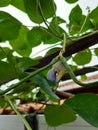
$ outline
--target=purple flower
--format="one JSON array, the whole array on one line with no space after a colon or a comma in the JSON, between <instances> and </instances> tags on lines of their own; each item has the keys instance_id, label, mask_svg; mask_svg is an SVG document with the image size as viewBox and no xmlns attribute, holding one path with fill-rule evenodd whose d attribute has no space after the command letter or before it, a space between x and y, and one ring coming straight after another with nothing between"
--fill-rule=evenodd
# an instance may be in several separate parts
<instances>
[{"instance_id":1,"label":"purple flower","mask_svg":"<svg viewBox=\"0 0 98 130\"><path fill-rule=\"evenodd\" d=\"M47 79L53 82L57 81L56 80L56 71L54 69L50 69L47 74Z\"/></svg>"}]
</instances>

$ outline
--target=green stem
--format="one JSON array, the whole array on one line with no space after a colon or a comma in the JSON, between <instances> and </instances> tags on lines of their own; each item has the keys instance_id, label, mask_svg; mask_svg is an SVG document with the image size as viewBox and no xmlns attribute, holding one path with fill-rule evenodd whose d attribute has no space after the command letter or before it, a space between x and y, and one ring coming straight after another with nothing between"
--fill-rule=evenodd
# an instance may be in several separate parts
<instances>
[{"instance_id":1,"label":"green stem","mask_svg":"<svg viewBox=\"0 0 98 130\"><path fill-rule=\"evenodd\" d=\"M98 34L98 30L97 30L90 32L79 37L71 37L71 40L74 41L82 40L83 39L91 36L95 34Z\"/></svg>"},{"instance_id":2,"label":"green stem","mask_svg":"<svg viewBox=\"0 0 98 130\"><path fill-rule=\"evenodd\" d=\"M54 130L56 130L56 127L54 127Z\"/></svg>"},{"instance_id":3,"label":"green stem","mask_svg":"<svg viewBox=\"0 0 98 130\"><path fill-rule=\"evenodd\" d=\"M49 130L49 125L47 125L47 130Z\"/></svg>"},{"instance_id":4,"label":"green stem","mask_svg":"<svg viewBox=\"0 0 98 130\"><path fill-rule=\"evenodd\" d=\"M79 32L79 36L80 35L87 21L90 11L89 9L88 12L88 13L85 19L84 20L84 21Z\"/></svg>"},{"instance_id":5,"label":"green stem","mask_svg":"<svg viewBox=\"0 0 98 130\"><path fill-rule=\"evenodd\" d=\"M54 15L55 21L56 19L55 23L57 31L58 34L59 32L58 36L60 34L60 30L58 24L58 20L56 14L55 7L55 3L53 2ZM53 29L54 29L54 28L53 27ZM55 31L56 31L56 30L55 29Z\"/></svg>"},{"instance_id":6,"label":"green stem","mask_svg":"<svg viewBox=\"0 0 98 130\"><path fill-rule=\"evenodd\" d=\"M57 36L57 32L54 32L57 30L53 30L48 24L45 18L41 7L40 0L37 0L37 4L40 12L40 14L44 22L47 27L48 29L49 27L50 32L57 38L61 40L62 40L62 37L58 35Z\"/></svg>"},{"instance_id":7,"label":"green stem","mask_svg":"<svg viewBox=\"0 0 98 130\"><path fill-rule=\"evenodd\" d=\"M6 93L20 85L24 82L26 81L37 74L46 69L57 62L58 60L57 56L55 59L54 59L47 65L31 73L27 76L22 79L17 83L13 85L12 85L5 90L0 92L0 96L2 96Z\"/></svg>"},{"instance_id":8,"label":"green stem","mask_svg":"<svg viewBox=\"0 0 98 130\"><path fill-rule=\"evenodd\" d=\"M63 33L63 39L62 48L59 54L59 57L63 57L62 56L66 49L66 45L67 43L66 39L66 35L67 34Z\"/></svg>"},{"instance_id":9,"label":"green stem","mask_svg":"<svg viewBox=\"0 0 98 130\"><path fill-rule=\"evenodd\" d=\"M33 55L31 56L33 57L42 52L53 48L54 47L58 46L56 45L61 45L61 43L56 43L58 44L54 44L40 51L39 51Z\"/></svg>"},{"instance_id":10,"label":"green stem","mask_svg":"<svg viewBox=\"0 0 98 130\"><path fill-rule=\"evenodd\" d=\"M61 59L60 59L63 64L68 72L72 80L77 84L84 87L91 87L98 86L98 81L93 82L89 83L83 83L78 80L71 69L66 60L62 55Z\"/></svg>"},{"instance_id":11,"label":"green stem","mask_svg":"<svg viewBox=\"0 0 98 130\"><path fill-rule=\"evenodd\" d=\"M66 50L64 49L66 49L66 45L67 43L66 39L66 35L67 34L63 33L63 49L62 47L63 54Z\"/></svg>"},{"instance_id":12,"label":"green stem","mask_svg":"<svg viewBox=\"0 0 98 130\"><path fill-rule=\"evenodd\" d=\"M18 111L16 107L12 102L6 95L5 98L8 102L12 108L16 113L25 125L27 129L28 130L32 130L32 129L29 124L26 120Z\"/></svg>"}]
</instances>

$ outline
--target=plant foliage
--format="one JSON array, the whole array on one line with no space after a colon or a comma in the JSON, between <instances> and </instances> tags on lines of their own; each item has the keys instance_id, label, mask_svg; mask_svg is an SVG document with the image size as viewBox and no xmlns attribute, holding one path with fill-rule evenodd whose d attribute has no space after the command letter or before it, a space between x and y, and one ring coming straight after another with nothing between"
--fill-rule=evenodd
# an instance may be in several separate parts
<instances>
[{"instance_id":1,"label":"plant foliage","mask_svg":"<svg viewBox=\"0 0 98 130\"><path fill-rule=\"evenodd\" d=\"M97 95L91 93L77 94L72 97L68 99L62 104L59 103L61 99L57 94L57 89L61 80L63 81L65 77L70 75L71 79L77 84L81 86L94 87L98 87L98 81L86 84L81 82L74 76L73 72L78 72L82 80L87 79L88 70L80 72L87 66L89 67L92 73L92 69L97 72L98 67L89 66L95 55L98 59L98 46L90 47L98 43L98 6L91 10L87 7L88 13L85 15L80 5L78 0L64 0L65 4L70 4L75 6L70 11L68 18L70 19L68 21L60 16L57 16L57 11L58 7L56 2L53 0L1 0L0 3L0 106L2 109L5 105L5 109L9 104L9 100L12 106L13 101L13 105L18 98L20 101L26 100L26 102L40 102L44 99L44 104L46 107L44 112L47 124L51 126L56 126L74 121L76 118L76 114L80 115L81 117L93 126L98 127L98 106ZM15 8L28 16L34 26L26 26L17 18L13 15L7 11L2 11L2 7L7 7L10 5ZM43 58L40 54L40 57L32 57L32 53L36 47L40 45L40 44L49 45L47 52ZM44 51L45 49L41 48L36 54ZM66 61L71 60L71 65L66 62ZM56 80L49 81L52 77ZM62 62L62 59L67 59L64 61L67 63ZM65 63L67 67L64 67ZM16 84L15 80L18 80ZM9 98L4 98L7 96ZM54 106L54 102L56 103Z\"/></svg>"}]
</instances>

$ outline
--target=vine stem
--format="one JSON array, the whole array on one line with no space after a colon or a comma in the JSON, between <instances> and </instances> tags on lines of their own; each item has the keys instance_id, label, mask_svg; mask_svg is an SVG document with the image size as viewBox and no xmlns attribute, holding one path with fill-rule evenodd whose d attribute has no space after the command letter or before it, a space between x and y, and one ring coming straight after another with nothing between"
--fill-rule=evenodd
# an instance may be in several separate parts
<instances>
[{"instance_id":1,"label":"vine stem","mask_svg":"<svg viewBox=\"0 0 98 130\"><path fill-rule=\"evenodd\" d=\"M84 21L79 32L79 36L80 35L87 21L88 17L90 13L89 7L88 9L88 13L85 19L84 20Z\"/></svg>"},{"instance_id":2,"label":"vine stem","mask_svg":"<svg viewBox=\"0 0 98 130\"><path fill-rule=\"evenodd\" d=\"M60 51L58 56L59 58L62 57L62 56L66 49L66 36L64 32L63 34L63 38L62 47L61 51Z\"/></svg>"},{"instance_id":3,"label":"vine stem","mask_svg":"<svg viewBox=\"0 0 98 130\"><path fill-rule=\"evenodd\" d=\"M11 107L16 113L25 125L27 129L28 130L32 130L32 129L29 124L24 117L24 116L21 115L18 111L16 107L9 98L8 96L5 96L6 101L7 100Z\"/></svg>"},{"instance_id":4,"label":"vine stem","mask_svg":"<svg viewBox=\"0 0 98 130\"><path fill-rule=\"evenodd\" d=\"M54 127L54 130L56 130L56 127Z\"/></svg>"},{"instance_id":5,"label":"vine stem","mask_svg":"<svg viewBox=\"0 0 98 130\"><path fill-rule=\"evenodd\" d=\"M63 45L62 50L61 50L59 55L60 59L60 60L63 64L65 68L68 72L72 80L77 84L84 87L91 87L98 86L98 81L93 82L89 83L84 83L79 81L74 74L72 70L68 64L65 58L64 56L63 58L63 54L66 50L66 36L67 35L63 34Z\"/></svg>"},{"instance_id":6,"label":"vine stem","mask_svg":"<svg viewBox=\"0 0 98 130\"><path fill-rule=\"evenodd\" d=\"M62 52L63 54L66 50L66 45L67 41L66 40L66 36L64 32L63 34L63 45Z\"/></svg>"},{"instance_id":7,"label":"vine stem","mask_svg":"<svg viewBox=\"0 0 98 130\"><path fill-rule=\"evenodd\" d=\"M6 93L20 85L24 82L26 81L37 74L46 69L57 62L58 61L58 57L57 57L54 59L47 65L31 73L27 76L22 79L17 83L13 85L10 86L10 87L3 91L0 91L0 96L2 96Z\"/></svg>"},{"instance_id":8,"label":"vine stem","mask_svg":"<svg viewBox=\"0 0 98 130\"><path fill-rule=\"evenodd\" d=\"M57 38L61 40L62 40L62 37L58 35L57 36L58 32L50 27L47 22L45 18L41 7L40 0L37 0L37 4L39 9L40 14L44 22L47 27L48 29L49 27L49 29L52 34L53 35Z\"/></svg>"},{"instance_id":9,"label":"vine stem","mask_svg":"<svg viewBox=\"0 0 98 130\"><path fill-rule=\"evenodd\" d=\"M63 64L68 72L72 80L77 84L84 87L91 87L98 86L98 81L93 82L89 83L84 83L79 81L74 74L67 62L65 58L62 56L61 59L60 59Z\"/></svg>"}]
</instances>

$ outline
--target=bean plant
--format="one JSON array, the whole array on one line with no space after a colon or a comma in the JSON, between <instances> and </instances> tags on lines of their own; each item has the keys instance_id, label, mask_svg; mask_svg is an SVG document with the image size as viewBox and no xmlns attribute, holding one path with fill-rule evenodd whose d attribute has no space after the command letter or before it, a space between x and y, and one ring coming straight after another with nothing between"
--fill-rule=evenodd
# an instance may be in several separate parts
<instances>
[{"instance_id":1,"label":"bean plant","mask_svg":"<svg viewBox=\"0 0 98 130\"><path fill-rule=\"evenodd\" d=\"M26 126L28 130L32 130L26 121L24 117L18 112L16 101L18 100L22 101L39 103L43 104L45 118L48 125L54 127L64 124L69 123L76 120L77 114L90 124L98 128L98 98L96 94L98 91L94 92L92 90L98 87L98 80L90 82L89 81L85 83L83 80L87 79L88 73L98 72L98 64L90 65L90 64L94 57L98 58L98 45L97 47L98 39L98 6L91 10L88 6L87 9L87 14L83 14L83 10L79 4L79 0L64 0L65 4L68 4L73 7L70 11L69 15L67 20L57 15L57 11L58 7L55 0L2 0L0 3L0 108L4 109L10 106L22 120ZM70 97L67 97L63 103L60 102L61 100L60 96L57 94L58 88L60 82L69 80L69 79L73 80L75 84L77 84L82 87L91 90L87 93L78 93L78 92ZM7 11L2 11L2 7L8 7L9 5L26 14L31 21L34 26L25 25L17 18ZM34 50L34 48L39 46L41 44L50 46L45 49L40 50L36 53L47 51L44 56L41 55L32 57L31 55ZM81 81L76 77L80 76ZM33 113L38 113L38 110Z\"/></svg>"}]
</instances>

